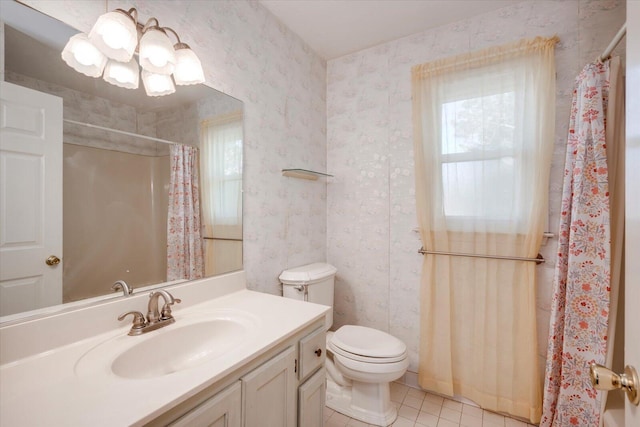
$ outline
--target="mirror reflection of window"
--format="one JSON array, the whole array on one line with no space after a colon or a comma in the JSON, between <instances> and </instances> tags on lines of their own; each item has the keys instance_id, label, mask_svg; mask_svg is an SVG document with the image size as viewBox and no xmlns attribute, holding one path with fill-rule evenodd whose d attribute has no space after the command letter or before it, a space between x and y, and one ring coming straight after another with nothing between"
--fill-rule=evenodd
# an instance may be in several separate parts
<instances>
[{"instance_id":1,"label":"mirror reflection of window","mask_svg":"<svg viewBox=\"0 0 640 427\"><path fill-rule=\"evenodd\" d=\"M201 205L205 244L205 274L219 274L241 268L242 256L242 143L243 136L242 111L232 113L201 121L201 178L202 198Z\"/></svg>"}]
</instances>

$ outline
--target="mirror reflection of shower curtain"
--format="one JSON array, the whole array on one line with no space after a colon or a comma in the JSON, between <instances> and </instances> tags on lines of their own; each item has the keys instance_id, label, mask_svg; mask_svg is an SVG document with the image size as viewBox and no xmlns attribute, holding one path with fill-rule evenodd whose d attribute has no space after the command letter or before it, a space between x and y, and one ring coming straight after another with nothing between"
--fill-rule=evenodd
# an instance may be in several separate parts
<instances>
[{"instance_id":1,"label":"mirror reflection of shower curtain","mask_svg":"<svg viewBox=\"0 0 640 427\"><path fill-rule=\"evenodd\" d=\"M183 279L191 280L203 277L204 271L203 245L202 241L199 192L198 149L191 145L171 145L169 202L167 224L167 281Z\"/></svg>"},{"instance_id":2,"label":"mirror reflection of shower curtain","mask_svg":"<svg viewBox=\"0 0 640 427\"><path fill-rule=\"evenodd\" d=\"M201 126L202 150L201 162L202 184L202 207L205 242L205 270L207 274L218 274L242 268L242 113L239 111L203 121Z\"/></svg>"}]
</instances>

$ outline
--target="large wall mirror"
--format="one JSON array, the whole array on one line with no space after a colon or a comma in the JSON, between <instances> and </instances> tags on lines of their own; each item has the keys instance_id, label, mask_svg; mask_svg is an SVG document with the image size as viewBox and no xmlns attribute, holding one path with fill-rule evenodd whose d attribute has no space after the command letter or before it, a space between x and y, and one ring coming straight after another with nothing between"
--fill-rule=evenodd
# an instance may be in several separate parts
<instances>
[{"instance_id":1,"label":"large wall mirror","mask_svg":"<svg viewBox=\"0 0 640 427\"><path fill-rule=\"evenodd\" d=\"M61 283L48 300L39 301L34 295L40 289L16 286L15 278L2 277L0 284L0 322L56 309L114 297L123 297L123 291L111 289L116 281L122 280L135 290L152 285L173 283L221 274L242 268L242 149L243 131L242 102L204 85L179 86L174 94L161 97L147 97L142 86L136 90L123 89L78 73L63 63L60 53L69 37L79 31L16 2L3 2L4 38L4 81L63 98L62 191L62 253L58 255L62 263L51 267L61 273ZM0 248L0 263L6 265L11 244ZM3 190L14 179L4 173ZM191 221L196 212L201 225L194 228ZM1 214L15 219L19 214L8 215L6 202Z\"/></svg>"}]
</instances>

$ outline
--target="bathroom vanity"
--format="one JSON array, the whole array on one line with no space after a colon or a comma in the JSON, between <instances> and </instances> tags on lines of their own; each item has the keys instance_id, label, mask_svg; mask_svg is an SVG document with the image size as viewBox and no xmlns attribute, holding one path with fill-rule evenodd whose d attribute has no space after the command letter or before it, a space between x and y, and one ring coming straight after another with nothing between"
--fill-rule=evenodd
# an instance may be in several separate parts
<instances>
[{"instance_id":1,"label":"bathroom vanity","mask_svg":"<svg viewBox=\"0 0 640 427\"><path fill-rule=\"evenodd\" d=\"M66 426L163 425L188 426L200 425L251 426L322 426L325 391L325 318L328 307L246 290L243 271L175 286L167 289L183 302L173 307L174 324L139 336L128 336L131 319L119 323L116 318L129 310L145 311L149 292L93 306L0 327L0 426L62 425Z\"/></svg>"}]
</instances>

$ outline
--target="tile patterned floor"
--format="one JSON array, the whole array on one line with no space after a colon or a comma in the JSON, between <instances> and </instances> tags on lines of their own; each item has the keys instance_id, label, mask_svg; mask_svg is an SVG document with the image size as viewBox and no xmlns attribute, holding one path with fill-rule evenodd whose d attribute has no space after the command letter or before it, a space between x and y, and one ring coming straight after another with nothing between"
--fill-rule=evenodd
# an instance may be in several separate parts
<instances>
[{"instance_id":1,"label":"tile patterned floor","mask_svg":"<svg viewBox=\"0 0 640 427\"><path fill-rule=\"evenodd\" d=\"M397 427L535 427L530 424L481 409L475 406L461 403L435 395L397 383L391 383L391 399L398 407L398 417L392 426ZM325 407L324 418L326 427L367 427L371 425L351 418Z\"/></svg>"}]
</instances>

